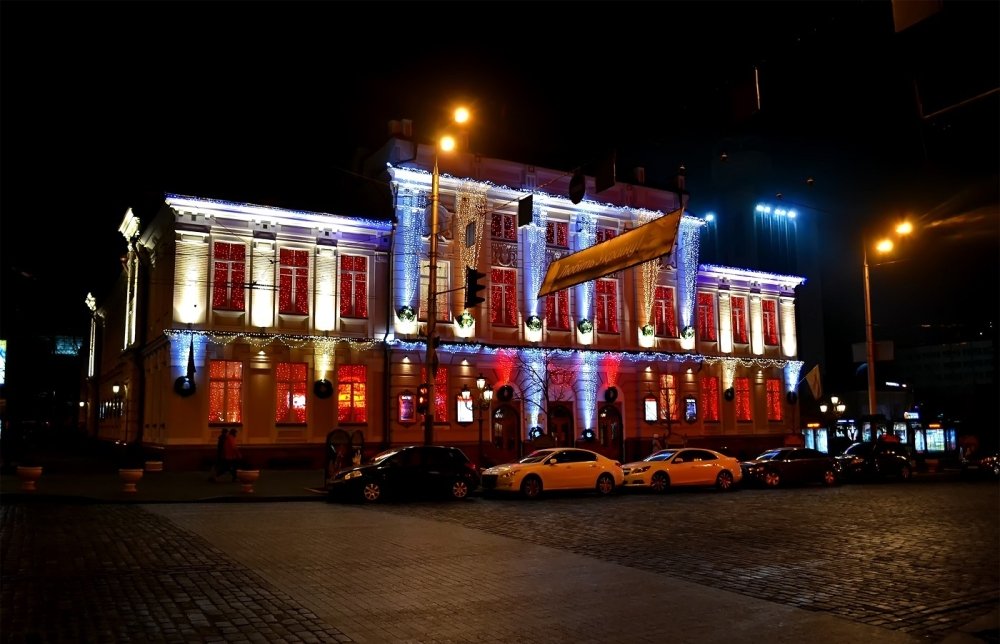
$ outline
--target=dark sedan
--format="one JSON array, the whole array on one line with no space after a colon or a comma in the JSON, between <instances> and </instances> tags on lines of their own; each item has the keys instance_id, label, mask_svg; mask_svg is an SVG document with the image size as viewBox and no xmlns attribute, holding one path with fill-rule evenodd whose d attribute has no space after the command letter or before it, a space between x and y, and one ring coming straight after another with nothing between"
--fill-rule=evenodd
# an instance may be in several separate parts
<instances>
[{"instance_id":1,"label":"dark sedan","mask_svg":"<svg viewBox=\"0 0 1000 644\"><path fill-rule=\"evenodd\" d=\"M908 480L912 477L914 466L907 447L900 442L881 441L854 443L845 450L843 454L836 457L842 473L846 478L854 480L867 480L894 477L904 481Z\"/></svg>"},{"instance_id":2,"label":"dark sedan","mask_svg":"<svg viewBox=\"0 0 1000 644\"><path fill-rule=\"evenodd\" d=\"M982 477L987 478L1000 479L1000 451L996 450L980 450L973 453L965 455L961 458L960 465L960 472L963 477L968 478Z\"/></svg>"},{"instance_id":3,"label":"dark sedan","mask_svg":"<svg viewBox=\"0 0 1000 644\"><path fill-rule=\"evenodd\" d=\"M821 483L828 486L834 485L840 480L835 458L811 448L801 447L783 447L766 451L753 460L741 463L745 485L755 483L773 488L788 484Z\"/></svg>"},{"instance_id":4,"label":"dark sedan","mask_svg":"<svg viewBox=\"0 0 1000 644\"><path fill-rule=\"evenodd\" d=\"M475 466L461 449L453 447L441 446L407 446L387 450L375 456L371 463L355 466L338 471L327 483L328 499L355 499L371 503L387 498L442 496L456 499L464 499L479 486L480 476Z\"/></svg>"}]
</instances>

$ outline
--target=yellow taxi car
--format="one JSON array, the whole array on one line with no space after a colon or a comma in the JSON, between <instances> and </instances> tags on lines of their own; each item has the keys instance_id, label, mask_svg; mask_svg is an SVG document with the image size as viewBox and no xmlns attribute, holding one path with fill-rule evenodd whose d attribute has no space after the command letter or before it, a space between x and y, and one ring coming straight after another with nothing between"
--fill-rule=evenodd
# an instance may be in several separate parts
<instances>
[{"instance_id":1,"label":"yellow taxi car","mask_svg":"<svg viewBox=\"0 0 1000 644\"><path fill-rule=\"evenodd\" d=\"M641 461L628 463L622 466L624 477L624 488L642 487L661 493L674 486L713 486L724 491L731 490L742 478L742 469L739 460L713 450L701 448L660 449Z\"/></svg>"},{"instance_id":2,"label":"yellow taxi car","mask_svg":"<svg viewBox=\"0 0 1000 644\"><path fill-rule=\"evenodd\" d=\"M480 484L483 493L488 496L496 492L521 494L525 498L537 498L544 491L569 490L593 490L603 496L609 495L622 485L624 476L620 463L587 449L562 447L537 450L516 462L494 466L483 471Z\"/></svg>"}]
</instances>

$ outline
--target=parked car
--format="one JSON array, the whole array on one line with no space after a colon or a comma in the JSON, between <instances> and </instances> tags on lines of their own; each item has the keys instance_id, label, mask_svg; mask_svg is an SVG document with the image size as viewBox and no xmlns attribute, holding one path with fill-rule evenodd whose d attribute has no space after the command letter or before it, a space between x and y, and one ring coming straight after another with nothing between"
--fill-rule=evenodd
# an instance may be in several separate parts
<instances>
[{"instance_id":1,"label":"parked car","mask_svg":"<svg viewBox=\"0 0 1000 644\"><path fill-rule=\"evenodd\" d=\"M899 442L880 441L855 443L845 449L844 453L836 457L843 478L851 480L878 479L889 477L897 477L901 480L910 480L916 465L911 458L907 447Z\"/></svg>"},{"instance_id":2,"label":"parked car","mask_svg":"<svg viewBox=\"0 0 1000 644\"><path fill-rule=\"evenodd\" d=\"M839 481L839 465L834 457L812 448L800 447L782 447L766 451L752 460L741 463L745 483L760 484L771 488L791 484L821 483L830 487Z\"/></svg>"},{"instance_id":3,"label":"parked car","mask_svg":"<svg viewBox=\"0 0 1000 644\"><path fill-rule=\"evenodd\" d=\"M612 494L624 481L621 463L590 450L564 447L537 450L515 462L492 467L482 472L482 487L484 494L499 493L518 493L527 498L537 498L545 491L568 490L593 490L603 496Z\"/></svg>"},{"instance_id":4,"label":"parked car","mask_svg":"<svg viewBox=\"0 0 1000 644\"><path fill-rule=\"evenodd\" d=\"M475 466L460 448L445 446L427 446L422 445L395 448L379 453L370 463L353 466L336 472L327 484L328 499L357 499L367 502L377 502L387 497L440 496L463 499L478 487L480 478Z\"/></svg>"},{"instance_id":5,"label":"parked car","mask_svg":"<svg viewBox=\"0 0 1000 644\"><path fill-rule=\"evenodd\" d=\"M1000 450L978 450L969 454L962 456L960 460L960 472L962 477L967 478L985 477L997 479L1000 478Z\"/></svg>"},{"instance_id":6,"label":"parked car","mask_svg":"<svg viewBox=\"0 0 1000 644\"><path fill-rule=\"evenodd\" d=\"M660 449L641 461L628 463L622 466L624 477L624 488L647 488L657 492L663 492L674 486L713 486L721 490L729 490L743 478L740 464L737 459L709 449L697 448Z\"/></svg>"}]
</instances>

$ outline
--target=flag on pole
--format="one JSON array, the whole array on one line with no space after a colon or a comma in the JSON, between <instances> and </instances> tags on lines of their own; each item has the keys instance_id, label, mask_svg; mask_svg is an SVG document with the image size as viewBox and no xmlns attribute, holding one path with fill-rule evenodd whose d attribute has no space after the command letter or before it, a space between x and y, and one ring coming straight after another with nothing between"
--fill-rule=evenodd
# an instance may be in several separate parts
<instances>
[{"instance_id":1,"label":"flag on pole","mask_svg":"<svg viewBox=\"0 0 1000 644\"><path fill-rule=\"evenodd\" d=\"M807 373L805 379L810 389L815 400L819 400L822 396L822 386L819 365L817 364Z\"/></svg>"}]
</instances>

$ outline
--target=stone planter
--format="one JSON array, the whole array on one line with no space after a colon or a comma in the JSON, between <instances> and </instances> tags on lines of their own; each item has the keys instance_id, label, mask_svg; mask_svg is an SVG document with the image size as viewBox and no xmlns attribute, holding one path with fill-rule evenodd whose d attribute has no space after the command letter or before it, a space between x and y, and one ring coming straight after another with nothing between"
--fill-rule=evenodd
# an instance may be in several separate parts
<instances>
[{"instance_id":1,"label":"stone planter","mask_svg":"<svg viewBox=\"0 0 1000 644\"><path fill-rule=\"evenodd\" d=\"M253 483L260 477L260 470L254 469L248 470L238 469L236 472L237 478L241 485L241 492L246 493L254 493Z\"/></svg>"},{"instance_id":2,"label":"stone planter","mask_svg":"<svg viewBox=\"0 0 1000 644\"><path fill-rule=\"evenodd\" d=\"M145 461L145 471L150 472L155 472L163 471L163 461L151 461Z\"/></svg>"},{"instance_id":3,"label":"stone planter","mask_svg":"<svg viewBox=\"0 0 1000 644\"><path fill-rule=\"evenodd\" d=\"M42 466L18 466L15 471L20 480L20 491L25 492L33 492L37 490L36 482L40 477L43 471Z\"/></svg>"},{"instance_id":4,"label":"stone planter","mask_svg":"<svg viewBox=\"0 0 1000 644\"><path fill-rule=\"evenodd\" d=\"M119 468L119 475L123 482L123 492L131 494L137 491L136 483L142 478L144 470L140 468Z\"/></svg>"}]
</instances>

